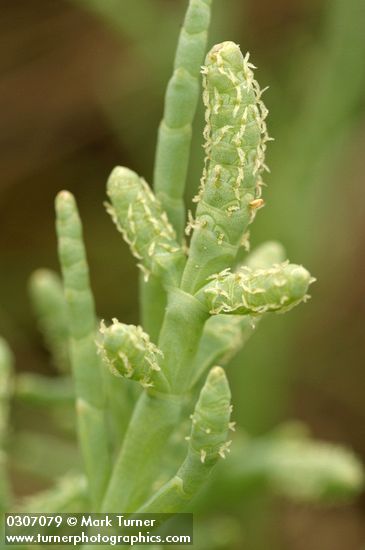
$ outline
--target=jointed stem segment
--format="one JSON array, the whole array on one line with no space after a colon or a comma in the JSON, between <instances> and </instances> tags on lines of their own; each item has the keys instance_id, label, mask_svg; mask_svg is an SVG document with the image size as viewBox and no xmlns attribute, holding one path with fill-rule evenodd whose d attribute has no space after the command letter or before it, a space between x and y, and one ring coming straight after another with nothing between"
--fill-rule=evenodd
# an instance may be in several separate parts
<instances>
[{"instance_id":1,"label":"jointed stem segment","mask_svg":"<svg viewBox=\"0 0 365 550\"><path fill-rule=\"evenodd\" d=\"M187 456L175 476L154 495L139 511L144 512L153 512L175 513L183 510L205 481L219 457L224 458L229 449L230 444L227 440L231 410L229 385L224 372L220 367L214 367L210 372L201 392L193 413L191 434L188 438L189 442Z\"/></svg>"},{"instance_id":2,"label":"jointed stem segment","mask_svg":"<svg viewBox=\"0 0 365 550\"><path fill-rule=\"evenodd\" d=\"M45 343L51 354L52 359L56 367L62 372L69 370L68 343L68 334L67 311L62 284L62 282L57 274L49 270L43 269L39 269L32 274L29 285L30 296L39 327L43 335Z\"/></svg>"},{"instance_id":3,"label":"jointed stem segment","mask_svg":"<svg viewBox=\"0 0 365 550\"><path fill-rule=\"evenodd\" d=\"M163 325L160 333L159 346L164 355L162 367L171 385L171 391L176 394L182 394L188 390L190 386L193 374L192 369L194 365L194 358L198 350L205 323L209 316L208 310L194 297L178 289L171 289L168 296L168 302Z\"/></svg>"},{"instance_id":4,"label":"jointed stem segment","mask_svg":"<svg viewBox=\"0 0 365 550\"><path fill-rule=\"evenodd\" d=\"M97 354L96 343L96 318L92 293L90 287L88 269L85 250L82 235L82 228L74 197L69 193L65 191L59 193L56 200L57 229L59 248L59 256L62 270L69 325L71 361L76 389L76 403L78 422L79 437L92 500L96 510L102 499L110 473L110 453L108 436L106 426L104 393L100 359Z\"/></svg>"},{"instance_id":5,"label":"jointed stem segment","mask_svg":"<svg viewBox=\"0 0 365 550\"><path fill-rule=\"evenodd\" d=\"M156 156L154 179L154 185L155 191L177 233L178 239L182 240L185 222L184 192L189 160L192 131L192 125L199 97L199 73L206 49L208 31L210 20L210 12L211 0L190 0L184 23L181 30L174 65L174 71L167 87L165 101L164 116L159 129Z\"/></svg>"},{"instance_id":6,"label":"jointed stem segment","mask_svg":"<svg viewBox=\"0 0 365 550\"><path fill-rule=\"evenodd\" d=\"M166 444L173 430L179 423L182 405L182 400L178 398L164 394L157 394L151 391L145 391L138 400L132 417L120 452L117 458L105 498L101 509L106 512L117 512L121 510L128 512L136 511L150 493L153 483L158 476L162 453L166 451Z\"/></svg>"},{"instance_id":7,"label":"jointed stem segment","mask_svg":"<svg viewBox=\"0 0 365 550\"><path fill-rule=\"evenodd\" d=\"M178 243L182 242L185 223L185 216L184 193L189 161L193 122L199 97L199 81L200 69L206 49L210 19L211 0L190 0L184 22L180 33L174 65L174 72L167 86L163 119L159 127L154 172L154 189L159 200L177 234ZM153 340L157 341L160 328L162 324L166 302L166 294L160 280L152 274L149 281L145 282L140 278L140 304L141 316L145 330L149 332Z\"/></svg>"}]
</instances>

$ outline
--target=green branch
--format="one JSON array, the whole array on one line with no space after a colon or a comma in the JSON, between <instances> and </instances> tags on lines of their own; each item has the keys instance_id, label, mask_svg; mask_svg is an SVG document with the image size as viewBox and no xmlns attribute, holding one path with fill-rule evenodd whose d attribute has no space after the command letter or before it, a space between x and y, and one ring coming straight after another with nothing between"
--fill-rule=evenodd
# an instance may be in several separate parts
<instances>
[{"instance_id":1,"label":"green branch","mask_svg":"<svg viewBox=\"0 0 365 550\"><path fill-rule=\"evenodd\" d=\"M190 218L187 228L187 233L193 230L188 261L182 278L182 288L188 292L195 293L205 282L208 277L214 273L231 266L243 241L247 242L247 227L253 221L256 212L263 204L261 197L262 173L265 168L264 159L268 138L265 121L267 111L261 99L261 91L254 77L248 53L244 58L238 46L232 42L224 42L213 47L207 56L203 74L203 98L206 109L206 126L204 131L206 159L199 192L195 199L198 204L195 219Z\"/></svg>"},{"instance_id":2,"label":"green branch","mask_svg":"<svg viewBox=\"0 0 365 550\"><path fill-rule=\"evenodd\" d=\"M152 485L159 473L161 458L161 449L166 449L167 442L173 430L179 423L182 405L181 400L171 395L153 393L151 390L142 394L138 401L128 427L122 447L115 463L112 476L102 506L102 511L109 512L134 512L151 493Z\"/></svg>"},{"instance_id":3,"label":"green branch","mask_svg":"<svg viewBox=\"0 0 365 550\"><path fill-rule=\"evenodd\" d=\"M56 208L59 257L62 270L69 325L70 341L70 353L75 385L79 438L92 500L95 510L99 508L109 477L110 463L108 434L105 416L103 382L100 360L98 356L95 340L96 336L96 319L93 296L90 286L86 254L82 236L82 227L74 198L69 192L63 191L56 197Z\"/></svg>"},{"instance_id":4,"label":"green branch","mask_svg":"<svg viewBox=\"0 0 365 550\"><path fill-rule=\"evenodd\" d=\"M184 194L191 146L192 132L192 126L196 111L199 95L199 83L201 67L206 49L210 19L211 0L190 0L178 41L173 74L168 84L166 92L163 118L159 127L154 170L154 189L176 232L178 241L182 242L184 227L186 221L184 201ZM142 324L153 340L157 341L166 305L166 294L159 280L153 277L147 282L140 279L140 299Z\"/></svg>"},{"instance_id":5,"label":"green branch","mask_svg":"<svg viewBox=\"0 0 365 550\"><path fill-rule=\"evenodd\" d=\"M62 284L62 282L57 274L49 270L43 269L39 269L33 273L29 281L29 291L32 304L35 315L46 346L51 355L53 363L62 372L69 371L68 340L67 311Z\"/></svg>"},{"instance_id":6,"label":"green branch","mask_svg":"<svg viewBox=\"0 0 365 550\"><path fill-rule=\"evenodd\" d=\"M182 511L204 483L219 458L224 458L229 449L230 444L227 440L231 410L229 385L224 372L220 367L215 367L210 372L201 392L192 417L192 425L187 456L176 475L157 492L138 512L143 513L157 512L162 513L174 513Z\"/></svg>"},{"instance_id":7,"label":"green branch","mask_svg":"<svg viewBox=\"0 0 365 550\"><path fill-rule=\"evenodd\" d=\"M192 125L196 110L199 97L199 81L200 71L206 49L210 16L211 0L190 0L189 5L180 34L174 64L174 72L167 86L163 119L159 127L154 176L154 188L157 196L160 200L177 234L178 240L182 240L185 222L184 192L189 160L192 131Z\"/></svg>"},{"instance_id":8,"label":"green branch","mask_svg":"<svg viewBox=\"0 0 365 550\"><path fill-rule=\"evenodd\" d=\"M211 277L211 281L196 295L206 306L213 315L223 313L243 315L261 315L268 312L285 312L309 298L307 292L309 286L314 280L306 269L301 266L286 262L275 265L268 269L261 269L253 270L247 266L243 266L236 272L232 272L228 269Z\"/></svg>"}]
</instances>

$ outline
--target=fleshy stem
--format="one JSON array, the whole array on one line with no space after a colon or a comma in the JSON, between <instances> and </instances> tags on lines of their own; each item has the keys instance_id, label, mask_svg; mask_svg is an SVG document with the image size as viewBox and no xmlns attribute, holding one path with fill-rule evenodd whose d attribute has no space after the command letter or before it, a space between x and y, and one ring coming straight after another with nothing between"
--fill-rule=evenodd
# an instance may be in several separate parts
<instances>
[{"instance_id":1,"label":"fleshy stem","mask_svg":"<svg viewBox=\"0 0 365 550\"><path fill-rule=\"evenodd\" d=\"M200 69L205 55L210 17L211 0L190 0L183 25L180 32L174 64L174 71L166 90L164 113L159 129L154 174L154 189L176 232L179 241L182 240L185 222L184 194L188 165L192 133L192 125L196 110L199 97L200 79Z\"/></svg>"},{"instance_id":2,"label":"fleshy stem","mask_svg":"<svg viewBox=\"0 0 365 550\"><path fill-rule=\"evenodd\" d=\"M71 361L75 383L79 438L88 481L91 499L97 511L105 491L110 472L110 459L108 435L105 417L104 404L103 379L101 371L101 363L98 355L95 341L96 335L96 319L93 296L90 287L86 254L82 236L82 227L74 197L68 191L61 191L56 198L56 222L60 263L62 270L70 333L70 351Z\"/></svg>"},{"instance_id":3,"label":"fleshy stem","mask_svg":"<svg viewBox=\"0 0 365 550\"><path fill-rule=\"evenodd\" d=\"M201 392L192 417L192 426L191 433L188 439L189 443L187 456L175 476L160 489L138 512L145 513L153 512L168 513L175 513L183 510L204 483L219 458L225 458L225 453L229 452L230 442L226 442L230 425L229 421L231 412L230 399L230 391L227 379L223 369L219 367L214 367L209 374Z\"/></svg>"},{"instance_id":4,"label":"fleshy stem","mask_svg":"<svg viewBox=\"0 0 365 550\"><path fill-rule=\"evenodd\" d=\"M193 376L194 358L197 352L204 328L205 323L209 317L209 310L198 300L189 294L184 292L179 289L171 289L168 295L168 302L164 322L161 331L159 342L159 347L164 355L164 359L162 363L162 369L170 383L172 393L178 394L182 394L188 390Z\"/></svg>"},{"instance_id":5,"label":"fleshy stem","mask_svg":"<svg viewBox=\"0 0 365 550\"><path fill-rule=\"evenodd\" d=\"M121 450L117 459L102 508L105 511L116 511L121 510L133 512L148 498L153 481L158 477L161 449L165 448L171 434L179 422L185 392L189 386L194 355L197 350L205 321L209 315L208 311L193 297L176 289L171 289L164 323L159 341L159 348L162 352L161 369L171 386L171 393L152 390L146 391L140 397L129 425ZM184 344L180 341L184 334Z\"/></svg>"},{"instance_id":6,"label":"fleshy stem","mask_svg":"<svg viewBox=\"0 0 365 550\"><path fill-rule=\"evenodd\" d=\"M169 298L163 327L159 341L159 348L163 354L161 370L171 389L171 396L167 395L166 386L156 379L152 390L142 395L130 422L127 434L116 462L103 505L104 510L135 510L149 495L151 485L158 473L160 448L165 445L179 418L182 400L179 396L188 388L190 370L208 312L195 297L177 290L186 258L182 248L175 239L175 234L159 201L152 193L145 182L133 172L125 168L118 168L113 171L108 181L108 194L111 201L109 212L139 261L139 266L146 277L154 276L160 279L168 290ZM141 365L135 374L146 371L145 366ZM181 346L181 338L184 333L187 340ZM144 471L144 483L140 479L141 471ZM148 437L146 439L146 427L148 423ZM143 376L140 381L146 382Z\"/></svg>"},{"instance_id":7,"label":"fleshy stem","mask_svg":"<svg viewBox=\"0 0 365 550\"><path fill-rule=\"evenodd\" d=\"M29 291L32 304L38 323L39 328L43 336L45 344L50 353L55 366L62 372L69 371L68 345L67 310L63 291L62 282L58 274L46 269L39 269L34 272L31 277L29 283Z\"/></svg>"},{"instance_id":8,"label":"fleshy stem","mask_svg":"<svg viewBox=\"0 0 365 550\"><path fill-rule=\"evenodd\" d=\"M193 123L199 98L200 82L200 70L206 50L211 13L211 0L190 0L178 41L173 74L168 84L166 92L163 118L159 127L154 172L154 189L176 232L178 241L182 240L185 222L184 193L189 161ZM141 320L145 329L151 336L152 340L157 341L160 328L162 324L166 302L166 294L159 279L153 275L147 283L140 278L140 300Z\"/></svg>"},{"instance_id":9,"label":"fleshy stem","mask_svg":"<svg viewBox=\"0 0 365 550\"><path fill-rule=\"evenodd\" d=\"M143 392L136 405L125 436L121 450L117 458L106 494L102 506L102 511L109 512L117 512L122 510L126 512L134 512L146 499L150 494L151 486L159 471L162 449L166 449L166 443L173 430L179 422L182 404L180 399L172 395L160 394L151 390Z\"/></svg>"}]
</instances>

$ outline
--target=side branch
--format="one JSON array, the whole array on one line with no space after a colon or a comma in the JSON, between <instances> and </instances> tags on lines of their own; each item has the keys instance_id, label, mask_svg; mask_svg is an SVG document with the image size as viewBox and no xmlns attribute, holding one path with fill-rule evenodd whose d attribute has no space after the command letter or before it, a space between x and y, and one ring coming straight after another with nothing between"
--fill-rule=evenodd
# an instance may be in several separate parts
<instances>
[{"instance_id":1,"label":"side branch","mask_svg":"<svg viewBox=\"0 0 365 550\"><path fill-rule=\"evenodd\" d=\"M206 49L210 15L211 0L190 0L178 43L174 65L174 72L167 86L163 119L159 127L154 176L154 188L177 233L178 240L181 241L185 222L184 194L190 150L192 131L192 123L194 118L199 97L199 82L200 70Z\"/></svg>"},{"instance_id":2,"label":"side branch","mask_svg":"<svg viewBox=\"0 0 365 550\"><path fill-rule=\"evenodd\" d=\"M63 276L70 335L70 352L72 368L76 387L76 406L78 418L78 426L80 442L92 500L95 508L99 506L106 487L110 472L110 463L108 433L105 419L103 383L100 360L97 354L95 339L96 335L96 317L92 292L90 286L88 268L85 249L83 241L81 223L74 198L71 193L64 191L59 193L56 199L56 219L59 255Z\"/></svg>"}]
</instances>

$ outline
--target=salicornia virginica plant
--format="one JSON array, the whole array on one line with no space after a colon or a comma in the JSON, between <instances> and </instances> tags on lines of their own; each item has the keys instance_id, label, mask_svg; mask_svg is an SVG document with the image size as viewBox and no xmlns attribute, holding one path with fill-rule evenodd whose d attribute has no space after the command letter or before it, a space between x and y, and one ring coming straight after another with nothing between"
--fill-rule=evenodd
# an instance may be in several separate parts
<instances>
[{"instance_id":1,"label":"salicornia virginica plant","mask_svg":"<svg viewBox=\"0 0 365 550\"><path fill-rule=\"evenodd\" d=\"M62 378L53 385L36 377L21 377L15 385L15 397L38 404L75 402L78 436L85 476L66 477L51 490L24 504L27 508L55 510L80 509L110 512L173 512L201 509L215 485L244 491L247 479L260 479L265 488L305 501L356 494L362 484L362 468L349 451L311 442L297 433L271 434L257 441L249 438L232 420L231 392L224 367L249 338L264 315L286 312L308 299L308 288L314 280L305 268L288 262L281 244L269 241L248 255L242 263L238 259L241 248L249 249L249 226L264 203L262 196L266 144L269 140L265 121L267 113L248 53L244 55L234 42L217 43L208 53L203 66L210 15L210 0L191 0L178 43L173 75L168 85L163 119L160 125L155 168L155 194L141 176L126 167L115 167L107 181L107 210L138 263L141 273L141 326L127 325L115 318L110 322L97 319L90 281L80 218L74 197L68 191L59 192L56 201L58 247L63 279L63 292L57 276L45 270L34 273L30 287L32 300L44 338ZM203 80L205 161L195 200L196 212L186 215L183 201L194 115L199 97L199 73ZM8 355L0 352L0 378L8 380ZM8 406L1 392L1 407ZM292 482L303 475L303 483ZM70 384L69 363L74 387ZM302 455L309 458L303 465Z\"/></svg>"}]
</instances>

